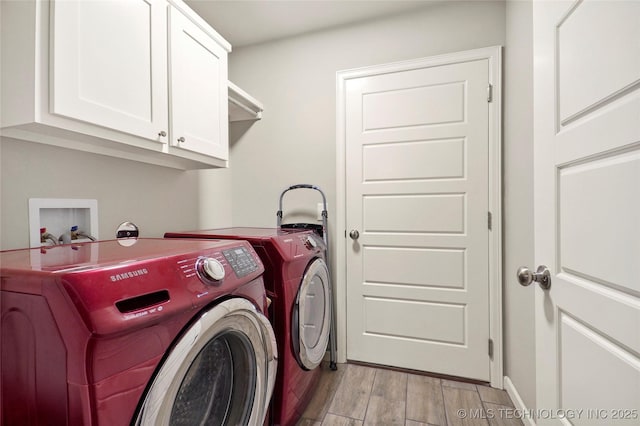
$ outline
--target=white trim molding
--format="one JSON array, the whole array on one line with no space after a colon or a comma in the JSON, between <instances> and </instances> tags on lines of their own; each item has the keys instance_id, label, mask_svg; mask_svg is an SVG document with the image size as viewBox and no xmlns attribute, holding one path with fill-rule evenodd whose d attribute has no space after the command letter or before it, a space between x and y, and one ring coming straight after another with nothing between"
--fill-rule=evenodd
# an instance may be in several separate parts
<instances>
[{"instance_id":1,"label":"white trim molding","mask_svg":"<svg viewBox=\"0 0 640 426\"><path fill-rule=\"evenodd\" d=\"M515 386L509 377L505 376L503 380L504 384L504 389L507 393L511 399L514 404L514 408L518 411L518 418L520 418L525 426L536 426L536 422L532 416L528 414L531 413L531 408L527 407L520 395Z\"/></svg>"},{"instance_id":2,"label":"white trim molding","mask_svg":"<svg viewBox=\"0 0 640 426\"><path fill-rule=\"evenodd\" d=\"M338 71L336 77L336 170L336 225L333 231L336 252L335 263L335 290L337 329L338 362L346 362L346 289L346 163L345 104L346 82L352 79L427 67L487 59L489 68L489 83L493 89L489 107L489 205L492 216L492 230L489 238L490 308L490 337L493 342L493 356L490 361L490 370L491 386L502 389L504 385L503 358L502 290L502 121L502 46L493 46L478 49L412 60L342 71Z\"/></svg>"}]
</instances>

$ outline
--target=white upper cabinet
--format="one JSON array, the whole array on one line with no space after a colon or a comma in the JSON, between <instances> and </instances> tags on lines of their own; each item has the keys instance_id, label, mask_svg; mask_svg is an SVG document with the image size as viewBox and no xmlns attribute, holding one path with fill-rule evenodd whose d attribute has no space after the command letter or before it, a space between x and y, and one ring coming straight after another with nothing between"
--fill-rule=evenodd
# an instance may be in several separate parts
<instances>
[{"instance_id":1,"label":"white upper cabinet","mask_svg":"<svg viewBox=\"0 0 640 426\"><path fill-rule=\"evenodd\" d=\"M193 151L220 158L228 159L227 51L200 28L173 7L170 11L170 81L171 113L171 145L187 150Z\"/></svg>"},{"instance_id":2,"label":"white upper cabinet","mask_svg":"<svg viewBox=\"0 0 640 426\"><path fill-rule=\"evenodd\" d=\"M204 21L180 0L118 0L96 1L63 0L55 1L26 0L18 2L1 2L2 12L2 135L10 137L183 169L225 167L228 159L227 55L231 46Z\"/></svg>"},{"instance_id":3,"label":"white upper cabinet","mask_svg":"<svg viewBox=\"0 0 640 426\"><path fill-rule=\"evenodd\" d=\"M52 78L51 103L52 113L113 129L152 140L167 141L158 135L163 131L168 133L167 55L153 52L167 52L166 31L166 5L157 0L133 0L129 1L58 1L52 4L52 47L51 64Z\"/></svg>"}]
</instances>

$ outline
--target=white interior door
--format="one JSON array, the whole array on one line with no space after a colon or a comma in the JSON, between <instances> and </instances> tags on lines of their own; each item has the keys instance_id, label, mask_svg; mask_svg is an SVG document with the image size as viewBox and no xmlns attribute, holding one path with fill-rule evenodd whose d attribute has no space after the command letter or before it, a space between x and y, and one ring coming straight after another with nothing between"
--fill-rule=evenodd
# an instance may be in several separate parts
<instances>
[{"instance_id":1,"label":"white interior door","mask_svg":"<svg viewBox=\"0 0 640 426\"><path fill-rule=\"evenodd\" d=\"M390 70L384 67L361 77L348 79L345 84L346 201L346 228L354 231L346 249L347 289L347 359L485 380L490 379L489 336L489 230L487 221L489 206L489 122L488 91L490 66L487 59L461 60L452 55L447 61L413 61Z\"/></svg>"},{"instance_id":2,"label":"white interior door","mask_svg":"<svg viewBox=\"0 0 640 426\"><path fill-rule=\"evenodd\" d=\"M629 425L640 423L640 67L640 1L603 2L586 0L581 2L534 2L535 112L535 262L549 267L552 287L546 291L536 285L537 406L546 409L558 408L585 410L570 423L599 425L606 424ZM561 421L539 419L539 424Z\"/></svg>"}]
</instances>

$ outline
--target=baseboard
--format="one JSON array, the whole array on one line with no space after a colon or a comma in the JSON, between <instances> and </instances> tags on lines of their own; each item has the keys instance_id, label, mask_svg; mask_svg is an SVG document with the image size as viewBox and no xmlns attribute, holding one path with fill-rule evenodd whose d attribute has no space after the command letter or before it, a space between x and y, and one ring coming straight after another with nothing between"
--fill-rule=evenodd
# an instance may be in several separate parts
<instances>
[{"instance_id":1,"label":"baseboard","mask_svg":"<svg viewBox=\"0 0 640 426\"><path fill-rule=\"evenodd\" d=\"M513 402L516 409L523 413L531 413L530 408L527 407L521 397L513 383L508 376L504 376L504 389L507 393ZM524 415L520 418L525 426L536 426L536 422L531 416Z\"/></svg>"}]
</instances>

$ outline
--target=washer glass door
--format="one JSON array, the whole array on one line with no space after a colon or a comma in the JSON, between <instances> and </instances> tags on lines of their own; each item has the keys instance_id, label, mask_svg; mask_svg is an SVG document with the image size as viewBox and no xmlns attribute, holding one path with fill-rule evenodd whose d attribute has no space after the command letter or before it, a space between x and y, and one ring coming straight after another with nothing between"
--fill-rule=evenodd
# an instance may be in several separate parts
<instances>
[{"instance_id":1,"label":"washer glass door","mask_svg":"<svg viewBox=\"0 0 640 426\"><path fill-rule=\"evenodd\" d=\"M292 331L292 337L296 358L301 367L307 370L311 370L319 365L323 358L328 344L329 338L332 303L331 288L328 269L324 260L317 258L308 266L300 286L293 312Z\"/></svg>"},{"instance_id":2,"label":"washer glass door","mask_svg":"<svg viewBox=\"0 0 640 426\"><path fill-rule=\"evenodd\" d=\"M264 421L273 388L276 369L276 353L275 338L268 320L254 308L251 303L243 299L230 299L203 313L180 338L157 373L137 415L136 424L145 425L237 425L260 424Z\"/></svg>"},{"instance_id":3,"label":"washer glass door","mask_svg":"<svg viewBox=\"0 0 640 426\"><path fill-rule=\"evenodd\" d=\"M170 425L186 425L230 424L235 425L247 424L254 398L256 373L256 362L250 341L242 332L228 331L216 336L208 342L192 362L178 390L170 416Z\"/></svg>"}]
</instances>

